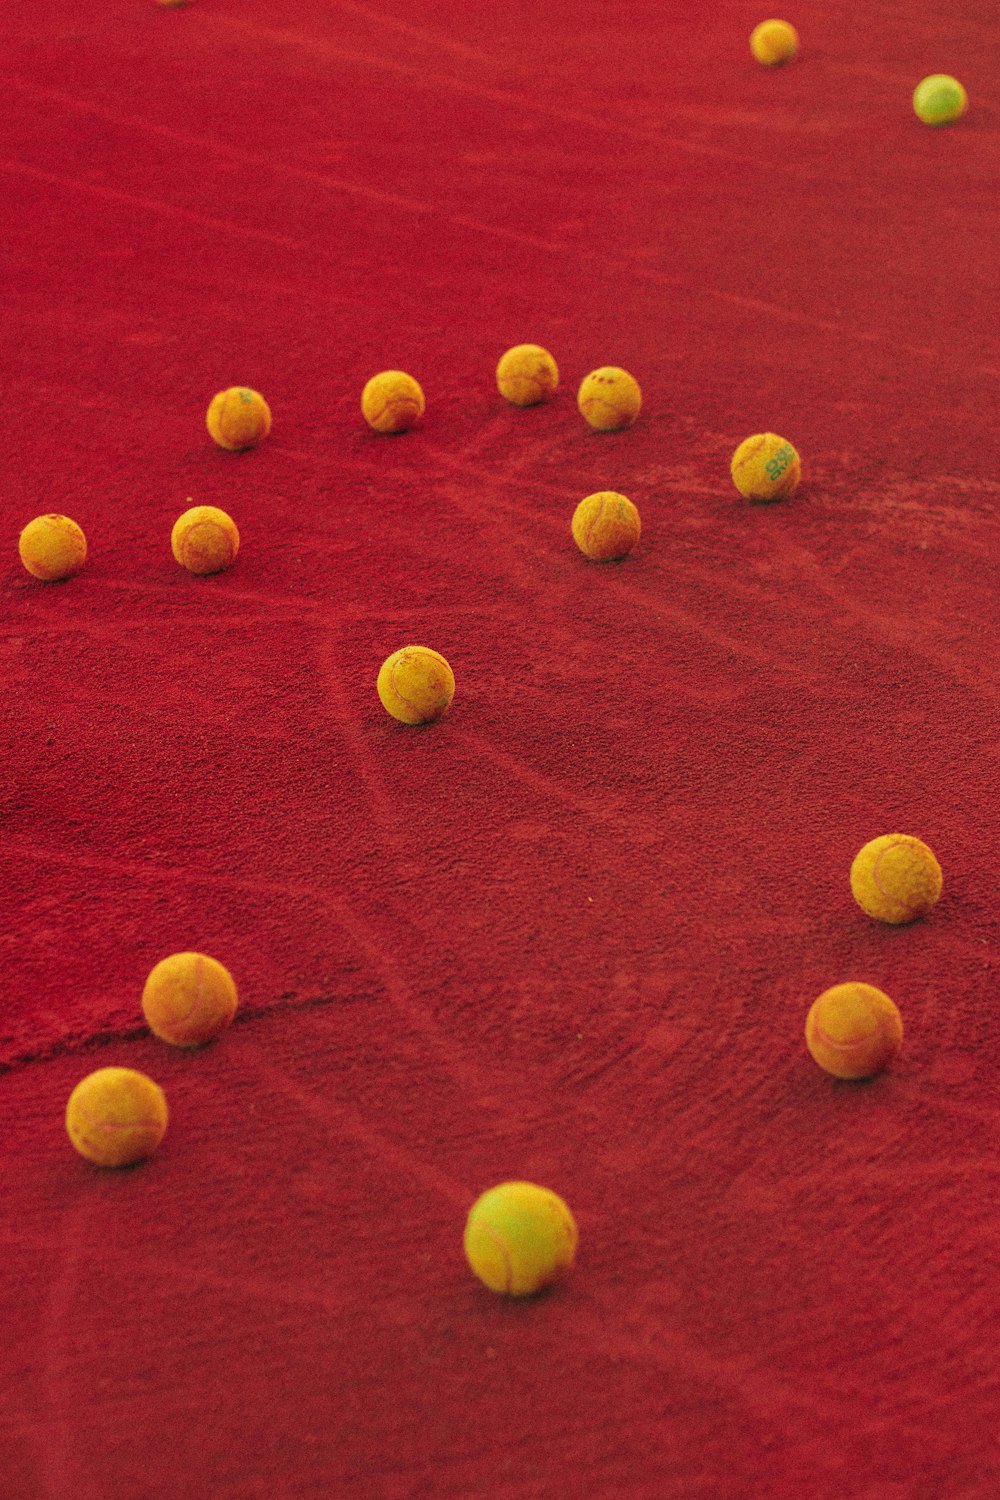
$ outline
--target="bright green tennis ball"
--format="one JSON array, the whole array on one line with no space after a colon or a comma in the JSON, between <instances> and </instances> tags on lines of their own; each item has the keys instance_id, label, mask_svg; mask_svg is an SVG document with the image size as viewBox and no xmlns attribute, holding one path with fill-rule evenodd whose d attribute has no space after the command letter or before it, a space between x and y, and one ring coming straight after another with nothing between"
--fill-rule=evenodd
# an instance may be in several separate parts
<instances>
[{"instance_id":1,"label":"bright green tennis ball","mask_svg":"<svg viewBox=\"0 0 1000 1500\"><path fill-rule=\"evenodd\" d=\"M469 1213L464 1235L465 1255L474 1274L492 1291L513 1296L528 1296L565 1277L573 1265L578 1241L577 1226L567 1205L555 1192L528 1182L510 1181L483 1192Z\"/></svg>"},{"instance_id":2,"label":"bright green tennis ball","mask_svg":"<svg viewBox=\"0 0 1000 1500\"><path fill-rule=\"evenodd\" d=\"M960 82L950 75L936 74L924 78L916 87L913 97L913 107L919 119L925 123L935 125L951 123L965 113L968 105L968 95Z\"/></svg>"},{"instance_id":3,"label":"bright green tennis ball","mask_svg":"<svg viewBox=\"0 0 1000 1500\"><path fill-rule=\"evenodd\" d=\"M641 531L640 514L631 500L618 492L604 491L585 497L576 508L571 524L573 538L584 555L594 561L620 560L630 553L639 539Z\"/></svg>"},{"instance_id":4,"label":"bright green tennis ball","mask_svg":"<svg viewBox=\"0 0 1000 1500\"><path fill-rule=\"evenodd\" d=\"M943 887L942 871L933 851L918 837L897 833L878 837L865 844L855 857L850 870L851 889L857 903L872 918L894 925L901 925L915 920L929 911L939 898Z\"/></svg>"},{"instance_id":5,"label":"bright green tennis ball","mask_svg":"<svg viewBox=\"0 0 1000 1500\"><path fill-rule=\"evenodd\" d=\"M229 971L214 958L196 952L179 952L158 962L147 978L142 995L142 1010L150 1029L162 1040L179 1047L198 1047L214 1039L233 1021L238 1005L237 987Z\"/></svg>"},{"instance_id":6,"label":"bright green tennis ball","mask_svg":"<svg viewBox=\"0 0 1000 1500\"><path fill-rule=\"evenodd\" d=\"M577 401L579 411L591 427L599 431L612 431L631 427L639 415L642 399L640 386L634 377L621 367L601 367L587 374L579 387Z\"/></svg>"},{"instance_id":7,"label":"bright green tennis ball","mask_svg":"<svg viewBox=\"0 0 1000 1500\"><path fill-rule=\"evenodd\" d=\"M236 524L228 514L217 507L203 505L191 507L179 516L172 529L171 546L175 560L193 574L206 575L226 570L235 560L240 546L240 537Z\"/></svg>"},{"instance_id":8,"label":"bright green tennis ball","mask_svg":"<svg viewBox=\"0 0 1000 1500\"><path fill-rule=\"evenodd\" d=\"M150 1156L160 1144L168 1123L168 1110L163 1090L144 1074L127 1068L107 1067L93 1072L78 1083L69 1097L66 1112L66 1128L71 1142L81 1155L101 1166L119 1167L133 1164Z\"/></svg>"},{"instance_id":9,"label":"bright green tennis ball","mask_svg":"<svg viewBox=\"0 0 1000 1500\"><path fill-rule=\"evenodd\" d=\"M894 1002L880 990L866 983L848 982L833 986L818 997L808 1012L805 1032L808 1049L816 1062L828 1073L843 1079L867 1079L882 1071L896 1055L902 1042L903 1030L901 1016Z\"/></svg>"},{"instance_id":10,"label":"bright green tennis ball","mask_svg":"<svg viewBox=\"0 0 1000 1500\"><path fill-rule=\"evenodd\" d=\"M751 435L739 445L732 457L731 472L734 483L742 496L750 501L765 502L785 498L793 494L799 483L801 475L800 458L793 445L773 432Z\"/></svg>"},{"instance_id":11,"label":"bright green tennis ball","mask_svg":"<svg viewBox=\"0 0 1000 1500\"><path fill-rule=\"evenodd\" d=\"M413 377L403 371L387 370L373 376L366 384L362 392L361 403L363 416L372 429L380 433L397 433L409 430L420 420L425 410L425 398L422 388Z\"/></svg>"},{"instance_id":12,"label":"bright green tennis ball","mask_svg":"<svg viewBox=\"0 0 1000 1500\"><path fill-rule=\"evenodd\" d=\"M411 725L427 723L438 719L446 713L454 697L455 681L451 667L444 657L430 648L414 645L399 649L387 658L380 669L377 680L377 693L386 711L400 722Z\"/></svg>"},{"instance_id":13,"label":"bright green tennis ball","mask_svg":"<svg viewBox=\"0 0 1000 1500\"><path fill-rule=\"evenodd\" d=\"M757 61L766 66L780 65L794 58L798 49L798 35L794 27L788 22L777 19L768 19L756 26L750 35L750 47L752 54Z\"/></svg>"},{"instance_id":14,"label":"bright green tennis ball","mask_svg":"<svg viewBox=\"0 0 1000 1500\"><path fill-rule=\"evenodd\" d=\"M68 517L57 513L49 513L35 518L24 527L19 537L19 554L24 567L36 578L46 581L56 581L72 577L83 567L87 554L87 545L84 533L77 523Z\"/></svg>"},{"instance_id":15,"label":"bright green tennis ball","mask_svg":"<svg viewBox=\"0 0 1000 1500\"><path fill-rule=\"evenodd\" d=\"M559 378L558 368L552 355L541 346L534 344L522 344L508 349L500 359L496 372L497 385L501 395L512 404L522 407L532 406L550 400L557 390Z\"/></svg>"},{"instance_id":16,"label":"bright green tennis ball","mask_svg":"<svg viewBox=\"0 0 1000 1500\"><path fill-rule=\"evenodd\" d=\"M254 447L270 433L272 419L268 404L258 392L246 387L232 387L218 393L212 400L207 411L206 422L209 433L218 445L229 451L241 451Z\"/></svg>"}]
</instances>

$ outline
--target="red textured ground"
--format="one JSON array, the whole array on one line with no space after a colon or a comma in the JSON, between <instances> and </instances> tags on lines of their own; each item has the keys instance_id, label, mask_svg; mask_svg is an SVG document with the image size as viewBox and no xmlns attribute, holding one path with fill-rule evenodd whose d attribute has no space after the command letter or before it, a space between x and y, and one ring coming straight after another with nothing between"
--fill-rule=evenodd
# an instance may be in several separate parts
<instances>
[{"instance_id":1,"label":"red textured ground","mask_svg":"<svg viewBox=\"0 0 1000 1500\"><path fill-rule=\"evenodd\" d=\"M201 0L179 11L136 0L35 0L0 17L4 218L0 367L5 415L0 612L4 683L2 845L0 1493L4 1500L741 1500L993 1500L1000 1489L997 934L997 189L999 28L988 0L798 3L801 58L784 71L754 66L745 39L762 13L733 0L683 9L655 0L503 1ZM503 1303L473 1281L460 1254L463 1215L478 1191L514 1175L563 1192L581 1225L580 1264L564 1288L532 1304ZM61 1125L66 1095L85 1071L112 1062L144 1068L168 1091L173 1122L160 1154L139 1170L103 1174L74 1156ZM901 1006L907 1037L895 1068L870 1085L836 1084L805 1053L803 1016L818 991L850 977L879 985ZM185 946L213 953L238 977L242 1014L220 1045L183 1055L144 1034L137 999L152 963ZM845 874L863 841L899 829L930 841L945 868L945 897L927 920L903 930L872 924L853 905ZM413 640L445 653L459 682L452 714L427 731L396 726L373 694L383 656ZM594 568L568 538L575 502L600 487L630 494L644 518L642 543L625 565ZM797 443L806 479L792 502L746 507L726 473L736 443L767 428ZM188 498L232 511L244 544L230 573L196 581L172 562L168 532ZM52 508L84 526L92 554L75 581L38 585L16 560L19 528ZM263 390L275 413L272 438L251 455L223 454L203 430L208 398L232 382ZM527 338L552 348L564 378L554 405L521 412L501 402L491 376L503 349ZM604 362L632 369L646 402L630 432L593 435L575 412L575 385ZM389 365L421 379L429 409L419 432L380 440L360 422L361 385ZM955 72L972 98L963 123L933 131L911 115L912 86L929 71Z\"/></svg>"}]
</instances>

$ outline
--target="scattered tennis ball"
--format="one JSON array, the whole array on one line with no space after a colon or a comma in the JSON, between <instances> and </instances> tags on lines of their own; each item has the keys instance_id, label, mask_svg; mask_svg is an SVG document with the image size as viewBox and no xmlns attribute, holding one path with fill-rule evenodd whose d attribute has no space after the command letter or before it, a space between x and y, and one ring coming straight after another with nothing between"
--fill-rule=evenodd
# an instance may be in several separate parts
<instances>
[{"instance_id":1,"label":"scattered tennis ball","mask_svg":"<svg viewBox=\"0 0 1000 1500\"><path fill-rule=\"evenodd\" d=\"M801 476L800 458L794 446L785 439L772 433L751 435L737 447L731 461L731 474L737 489L744 498L757 502L767 502L791 496L798 487Z\"/></svg>"},{"instance_id":2,"label":"scattered tennis ball","mask_svg":"<svg viewBox=\"0 0 1000 1500\"><path fill-rule=\"evenodd\" d=\"M939 125L953 122L965 113L968 106L968 97L965 89L959 81L950 75L936 74L924 78L916 87L913 97L913 109L922 122L933 125Z\"/></svg>"},{"instance_id":3,"label":"scattered tennis ball","mask_svg":"<svg viewBox=\"0 0 1000 1500\"><path fill-rule=\"evenodd\" d=\"M590 559L596 561L620 560L629 554L639 540L641 529L639 512L631 500L615 491L596 492L584 498L575 509L571 524L572 535L581 551Z\"/></svg>"},{"instance_id":4,"label":"scattered tennis ball","mask_svg":"<svg viewBox=\"0 0 1000 1500\"><path fill-rule=\"evenodd\" d=\"M69 517L54 512L36 518L27 524L20 533L19 552L23 565L35 578L46 581L56 581L72 577L82 568L87 556L87 543L82 529Z\"/></svg>"},{"instance_id":5,"label":"scattered tennis ball","mask_svg":"<svg viewBox=\"0 0 1000 1500\"><path fill-rule=\"evenodd\" d=\"M168 1124L168 1110L163 1090L144 1074L127 1068L107 1067L93 1072L76 1085L69 1098L66 1110L66 1127L70 1140L80 1154L98 1165L114 1167L126 1166L149 1157L160 1144Z\"/></svg>"},{"instance_id":6,"label":"scattered tennis ball","mask_svg":"<svg viewBox=\"0 0 1000 1500\"><path fill-rule=\"evenodd\" d=\"M514 1181L501 1184L483 1193L470 1210L464 1233L464 1250L472 1271L491 1291L516 1296L528 1296L563 1278L573 1266L578 1242L578 1230L568 1206L555 1192L528 1182Z\"/></svg>"},{"instance_id":7,"label":"scattered tennis ball","mask_svg":"<svg viewBox=\"0 0 1000 1500\"><path fill-rule=\"evenodd\" d=\"M381 433L395 433L409 430L420 420L425 410L424 394L416 379L402 371L388 370L373 376L366 384L362 392L361 403L364 418L372 429Z\"/></svg>"},{"instance_id":8,"label":"scattered tennis ball","mask_svg":"<svg viewBox=\"0 0 1000 1500\"><path fill-rule=\"evenodd\" d=\"M377 689L380 700L388 713L402 723L413 725L436 721L448 711L454 696L455 680L451 667L444 657L430 648L422 646L408 646L396 651L385 660L378 674Z\"/></svg>"},{"instance_id":9,"label":"scattered tennis ball","mask_svg":"<svg viewBox=\"0 0 1000 1500\"><path fill-rule=\"evenodd\" d=\"M158 1038L178 1047L198 1047L214 1039L231 1024L238 1006L237 988L229 971L214 958L196 952L180 952L165 958L156 964L146 980L142 996L142 1010L149 1027Z\"/></svg>"},{"instance_id":10,"label":"scattered tennis ball","mask_svg":"<svg viewBox=\"0 0 1000 1500\"><path fill-rule=\"evenodd\" d=\"M630 373L619 367L601 367L588 374L580 385L577 398L579 410L591 427L601 431L619 430L632 426L639 415L642 399L639 385Z\"/></svg>"},{"instance_id":11,"label":"scattered tennis ball","mask_svg":"<svg viewBox=\"0 0 1000 1500\"><path fill-rule=\"evenodd\" d=\"M180 515L172 528L171 545L175 560L193 574L206 575L226 570L235 560L240 546L240 536L235 523L227 513L213 506L200 505L192 507Z\"/></svg>"},{"instance_id":12,"label":"scattered tennis ball","mask_svg":"<svg viewBox=\"0 0 1000 1500\"><path fill-rule=\"evenodd\" d=\"M879 989L865 983L849 982L831 987L816 999L808 1013L805 1032L808 1049L819 1066L832 1075L845 1079L860 1079L870 1077L882 1071L898 1053L902 1041L903 1031L901 1016L894 1002Z\"/></svg>"},{"instance_id":13,"label":"scattered tennis ball","mask_svg":"<svg viewBox=\"0 0 1000 1500\"><path fill-rule=\"evenodd\" d=\"M206 422L209 433L218 445L229 451L242 451L254 447L270 433L272 420L269 405L257 391L243 387L231 387L215 395L208 408Z\"/></svg>"},{"instance_id":14,"label":"scattered tennis ball","mask_svg":"<svg viewBox=\"0 0 1000 1500\"><path fill-rule=\"evenodd\" d=\"M797 53L799 42L797 31L789 22L777 19L768 19L757 25L750 34L750 47L753 57L760 63L766 66L780 65L793 59Z\"/></svg>"},{"instance_id":15,"label":"scattered tennis ball","mask_svg":"<svg viewBox=\"0 0 1000 1500\"><path fill-rule=\"evenodd\" d=\"M501 395L515 406L526 407L550 400L555 393L559 382L558 368L552 354L537 344L521 344L507 350L498 363L496 374L497 385Z\"/></svg>"},{"instance_id":16,"label":"scattered tennis ball","mask_svg":"<svg viewBox=\"0 0 1000 1500\"><path fill-rule=\"evenodd\" d=\"M897 833L878 837L865 844L854 858L850 873L851 889L857 903L871 917L893 925L909 923L923 915L933 907L941 895L943 880L941 868L932 850L917 837Z\"/></svg>"}]
</instances>

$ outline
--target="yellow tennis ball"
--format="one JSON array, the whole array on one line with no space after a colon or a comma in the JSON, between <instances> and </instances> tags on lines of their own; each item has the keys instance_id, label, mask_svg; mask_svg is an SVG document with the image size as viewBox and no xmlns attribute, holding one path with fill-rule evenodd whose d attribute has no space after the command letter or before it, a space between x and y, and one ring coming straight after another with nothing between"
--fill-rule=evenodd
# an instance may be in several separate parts
<instances>
[{"instance_id":1,"label":"yellow tennis ball","mask_svg":"<svg viewBox=\"0 0 1000 1500\"><path fill-rule=\"evenodd\" d=\"M639 385L630 373L618 367L602 367L593 371L584 378L579 388L577 400L579 410L591 427L601 431L618 430L632 426L639 415L642 397Z\"/></svg>"},{"instance_id":2,"label":"yellow tennis ball","mask_svg":"<svg viewBox=\"0 0 1000 1500\"><path fill-rule=\"evenodd\" d=\"M739 493L748 500L759 502L771 501L791 496L797 488L801 477L801 467L799 455L793 445L785 439L772 433L751 435L737 447L731 461L731 474Z\"/></svg>"},{"instance_id":3,"label":"yellow tennis ball","mask_svg":"<svg viewBox=\"0 0 1000 1500\"><path fill-rule=\"evenodd\" d=\"M750 47L753 57L760 63L767 66L780 65L794 58L797 52L799 39L795 28L788 22L776 19L770 19L762 22L753 29L750 38Z\"/></svg>"},{"instance_id":4,"label":"yellow tennis ball","mask_svg":"<svg viewBox=\"0 0 1000 1500\"><path fill-rule=\"evenodd\" d=\"M377 680L377 693L387 712L402 723L414 725L437 720L447 712L454 697L455 681L451 667L444 657L430 648L414 645L401 648L387 658L380 669Z\"/></svg>"},{"instance_id":5,"label":"yellow tennis ball","mask_svg":"<svg viewBox=\"0 0 1000 1500\"><path fill-rule=\"evenodd\" d=\"M901 834L890 834L875 838L864 845L855 857L850 870L851 889L856 901L869 916L893 925L909 923L928 912L940 897L943 884L942 870L932 850L917 837Z\"/></svg>"},{"instance_id":6,"label":"yellow tennis ball","mask_svg":"<svg viewBox=\"0 0 1000 1500\"><path fill-rule=\"evenodd\" d=\"M605 491L586 496L577 506L571 521L572 535L581 551L590 559L596 561L620 560L630 553L639 539L641 531L640 513L630 499L614 491Z\"/></svg>"},{"instance_id":7,"label":"yellow tennis ball","mask_svg":"<svg viewBox=\"0 0 1000 1500\"><path fill-rule=\"evenodd\" d=\"M361 399L362 412L369 426L379 433L396 433L410 430L425 413L425 399L421 387L414 378L402 371L388 370L374 376L365 384Z\"/></svg>"},{"instance_id":8,"label":"yellow tennis ball","mask_svg":"<svg viewBox=\"0 0 1000 1500\"><path fill-rule=\"evenodd\" d=\"M229 451L241 451L254 447L270 433L272 419L269 405L257 391L243 387L231 387L215 395L208 408L206 422L209 433L218 445Z\"/></svg>"},{"instance_id":9,"label":"yellow tennis ball","mask_svg":"<svg viewBox=\"0 0 1000 1500\"><path fill-rule=\"evenodd\" d=\"M501 395L515 406L528 407L551 399L557 389L559 379L558 368L552 354L537 344L521 344L507 350L498 363L496 374L497 385Z\"/></svg>"},{"instance_id":10,"label":"yellow tennis ball","mask_svg":"<svg viewBox=\"0 0 1000 1500\"><path fill-rule=\"evenodd\" d=\"M472 1271L491 1291L517 1296L531 1295L564 1277L573 1266L578 1242L577 1226L567 1205L555 1192L528 1182L512 1181L501 1184L483 1193L470 1210L464 1233L464 1250Z\"/></svg>"},{"instance_id":11,"label":"yellow tennis ball","mask_svg":"<svg viewBox=\"0 0 1000 1500\"><path fill-rule=\"evenodd\" d=\"M913 109L922 122L934 125L951 123L964 114L968 106L968 97L965 89L959 81L950 75L936 74L924 78L916 87L913 97Z\"/></svg>"},{"instance_id":12,"label":"yellow tennis ball","mask_svg":"<svg viewBox=\"0 0 1000 1500\"><path fill-rule=\"evenodd\" d=\"M239 533L235 523L227 513L213 506L193 506L180 515L172 528L171 545L174 558L191 573L205 575L225 570L235 561L240 545Z\"/></svg>"},{"instance_id":13,"label":"yellow tennis ball","mask_svg":"<svg viewBox=\"0 0 1000 1500\"><path fill-rule=\"evenodd\" d=\"M142 1009L149 1027L158 1038L178 1047L198 1047L214 1039L233 1021L238 1005L237 987L229 971L214 958L196 952L180 952L158 962L147 978L142 995Z\"/></svg>"},{"instance_id":14,"label":"yellow tennis ball","mask_svg":"<svg viewBox=\"0 0 1000 1500\"><path fill-rule=\"evenodd\" d=\"M23 565L34 577L46 581L54 581L69 578L81 569L87 557L87 545L83 531L76 522L61 514L51 513L36 518L27 524L20 533L19 552Z\"/></svg>"},{"instance_id":15,"label":"yellow tennis ball","mask_svg":"<svg viewBox=\"0 0 1000 1500\"><path fill-rule=\"evenodd\" d=\"M808 1013L805 1030L807 1046L814 1059L825 1071L839 1078L858 1079L870 1077L882 1071L898 1053L902 1041L903 1031L901 1016L894 1002L880 990L866 983L846 982L828 989L815 1000Z\"/></svg>"},{"instance_id":16,"label":"yellow tennis ball","mask_svg":"<svg viewBox=\"0 0 1000 1500\"><path fill-rule=\"evenodd\" d=\"M78 1083L70 1095L66 1110L66 1127L70 1140L80 1154L98 1165L116 1167L129 1165L149 1157L160 1144L168 1124L168 1110L163 1090L144 1074L127 1068L107 1067L93 1072Z\"/></svg>"}]
</instances>

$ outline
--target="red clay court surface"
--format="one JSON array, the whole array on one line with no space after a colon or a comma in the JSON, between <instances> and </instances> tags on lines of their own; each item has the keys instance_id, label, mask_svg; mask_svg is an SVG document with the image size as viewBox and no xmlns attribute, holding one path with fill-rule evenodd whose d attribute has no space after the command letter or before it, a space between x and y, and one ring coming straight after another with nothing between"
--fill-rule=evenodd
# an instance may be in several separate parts
<instances>
[{"instance_id":1,"label":"red clay court surface","mask_svg":"<svg viewBox=\"0 0 1000 1500\"><path fill-rule=\"evenodd\" d=\"M177 11L140 0L32 0L0 18L3 113L3 787L0 1496L18 1500L993 1500L1000 1491L997 932L998 616L997 290L999 29L993 0L796 3L801 56L780 71L753 64L746 37L768 11L739 3L203 0ZM461 1253L463 1218L479 1191L512 1176L554 1187L574 1208L582 1240L573 1278L533 1303L499 1300L472 1278ZM140 1169L103 1173L75 1155L62 1128L65 1100L80 1076L112 1062L144 1069L166 1089L173 1117L161 1152ZM896 1065L870 1084L836 1083L805 1052L804 1014L821 989L850 978L883 987L900 1006L907 1034ZM221 1042L192 1054L153 1042L137 1003L155 961L184 947L213 953L237 976L242 1010ZM944 867L945 896L922 922L895 930L864 918L846 884L852 855L869 837L896 830L924 837ZM388 719L373 690L383 657L413 641L444 653L459 683L451 714L424 731ZM805 480L791 501L750 507L731 488L728 458L745 435L767 429L797 444ZM568 535L577 500L610 487L637 503L644 536L625 564L588 565ZM189 501L228 509L243 535L232 571L196 580L172 561L169 528ZM72 515L91 543L86 570L60 586L35 583L16 558L20 527L50 509ZM203 428L209 398L231 383L262 390L275 413L272 437L252 454L224 454ZM551 348L563 376L554 404L522 412L498 397L492 371L505 347L528 339ZM635 428L598 436L575 411L579 379L602 363L631 369L645 396ZM388 366L417 376L429 403L418 431L379 439L360 420L361 386ZM945 130L915 120L912 87L928 72L953 72L969 89L969 115Z\"/></svg>"}]
</instances>

